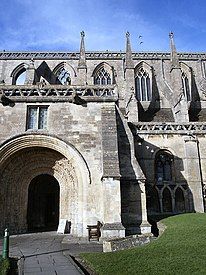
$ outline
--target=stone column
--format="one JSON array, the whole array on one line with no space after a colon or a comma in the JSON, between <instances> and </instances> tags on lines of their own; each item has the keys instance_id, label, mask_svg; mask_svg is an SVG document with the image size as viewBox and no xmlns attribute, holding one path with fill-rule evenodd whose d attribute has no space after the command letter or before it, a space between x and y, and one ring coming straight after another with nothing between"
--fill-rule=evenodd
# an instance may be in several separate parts
<instances>
[{"instance_id":1,"label":"stone column","mask_svg":"<svg viewBox=\"0 0 206 275\"><path fill-rule=\"evenodd\" d=\"M141 234L150 233L151 233L151 226L147 220L147 215L146 198L145 181L143 181L143 180L139 182L139 186L141 191L141 203L142 217L142 221L140 227Z\"/></svg>"},{"instance_id":2,"label":"stone column","mask_svg":"<svg viewBox=\"0 0 206 275\"><path fill-rule=\"evenodd\" d=\"M200 163L199 156L198 141L196 137L194 136L187 136L184 138L185 144L186 163L187 179L188 184L193 196L194 210L201 213L204 212L203 191L203 189L201 177Z\"/></svg>"},{"instance_id":3,"label":"stone column","mask_svg":"<svg viewBox=\"0 0 206 275\"><path fill-rule=\"evenodd\" d=\"M102 238L121 237L125 237L125 229L122 224L121 221L121 204L120 185L120 181L119 179L111 178L104 178L102 179L103 189L103 194L104 216L104 224L102 228Z\"/></svg>"}]
</instances>

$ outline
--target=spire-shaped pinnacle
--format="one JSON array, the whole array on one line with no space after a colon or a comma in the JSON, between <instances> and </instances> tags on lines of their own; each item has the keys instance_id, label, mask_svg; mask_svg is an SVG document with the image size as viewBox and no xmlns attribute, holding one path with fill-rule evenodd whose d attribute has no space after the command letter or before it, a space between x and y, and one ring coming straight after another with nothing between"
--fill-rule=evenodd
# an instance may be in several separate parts
<instances>
[{"instance_id":1,"label":"spire-shaped pinnacle","mask_svg":"<svg viewBox=\"0 0 206 275\"><path fill-rule=\"evenodd\" d=\"M179 63L179 61L175 45L174 40L174 36L173 32L170 32L169 35L170 40L171 56L171 69L178 68L180 68Z\"/></svg>"},{"instance_id":2,"label":"spire-shaped pinnacle","mask_svg":"<svg viewBox=\"0 0 206 275\"><path fill-rule=\"evenodd\" d=\"M80 50L80 55L79 59L78 68L86 68L86 59L85 48L84 39L85 35L84 31L81 31L80 33L81 37Z\"/></svg>"},{"instance_id":3,"label":"spire-shaped pinnacle","mask_svg":"<svg viewBox=\"0 0 206 275\"><path fill-rule=\"evenodd\" d=\"M132 57L132 53L130 39L130 34L127 30L126 35L126 50L125 65L125 69L132 68L133 70L134 66L134 65Z\"/></svg>"}]
</instances>

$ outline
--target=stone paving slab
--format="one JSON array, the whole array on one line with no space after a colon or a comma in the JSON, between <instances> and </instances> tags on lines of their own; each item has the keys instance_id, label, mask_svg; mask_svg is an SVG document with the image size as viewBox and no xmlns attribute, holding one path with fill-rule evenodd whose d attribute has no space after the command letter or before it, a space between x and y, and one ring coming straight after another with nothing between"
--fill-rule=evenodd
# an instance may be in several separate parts
<instances>
[{"instance_id":1,"label":"stone paving slab","mask_svg":"<svg viewBox=\"0 0 206 275\"><path fill-rule=\"evenodd\" d=\"M82 270L77 266L70 256L74 247L75 254L81 252L81 247L76 243L76 239L72 240L74 241L63 245L61 243L65 235L59 235L55 232L47 232L43 233L39 233L10 236L10 257L17 257L22 259L19 262L19 274L22 275L40 275L54 275L75 275L84 274ZM2 240L0 240L0 249L2 249Z\"/></svg>"}]
</instances>

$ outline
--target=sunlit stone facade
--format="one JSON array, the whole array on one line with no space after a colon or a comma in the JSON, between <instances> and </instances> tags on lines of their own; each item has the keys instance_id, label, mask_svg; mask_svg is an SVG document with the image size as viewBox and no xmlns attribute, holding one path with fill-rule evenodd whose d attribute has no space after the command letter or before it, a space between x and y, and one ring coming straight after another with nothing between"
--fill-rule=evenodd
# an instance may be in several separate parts
<instances>
[{"instance_id":1,"label":"sunlit stone facade","mask_svg":"<svg viewBox=\"0 0 206 275\"><path fill-rule=\"evenodd\" d=\"M206 54L190 53L177 53L174 45L173 34L170 34L171 53L138 53L131 50L129 33L126 34L126 52L86 52L84 44L84 33L81 32L80 52L0 52L0 93L1 97L0 114L0 231L7 227L14 233L57 229L60 220L66 219L70 226L70 234L86 237L88 233L87 226L101 222L101 238L118 237L135 233L148 233L158 220L165 216L187 212L204 212L204 200L206 176L206 122Z\"/></svg>"}]
</instances>

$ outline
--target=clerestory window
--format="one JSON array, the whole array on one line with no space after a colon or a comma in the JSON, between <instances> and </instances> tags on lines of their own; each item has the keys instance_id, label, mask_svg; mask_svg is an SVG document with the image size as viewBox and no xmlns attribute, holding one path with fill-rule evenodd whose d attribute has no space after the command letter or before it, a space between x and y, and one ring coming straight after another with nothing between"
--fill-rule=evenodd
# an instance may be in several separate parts
<instances>
[{"instance_id":1,"label":"clerestory window","mask_svg":"<svg viewBox=\"0 0 206 275\"><path fill-rule=\"evenodd\" d=\"M136 90L136 96L139 101L151 101L152 99L151 81L150 78L149 73L143 68L142 68L138 70L135 80Z\"/></svg>"},{"instance_id":2,"label":"clerestory window","mask_svg":"<svg viewBox=\"0 0 206 275\"><path fill-rule=\"evenodd\" d=\"M112 83L111 76L109 72L103 67L101 67L96 73L94 76L94 84L99 85L111 85Z\"/></svg>"},{"instance_id":3,"label":"clerestory window","mask_svg":"<svg viewBox=\"0 0 206 275\"><path fill-rule=\"evenodd\" d=\"M25 84L26 76L26 70L24 67L23 69L19 71L13 79L13 83L11 84L16 85L23 85Z\"/></svg>"},{"instance_id":4,"label":"clerestory window","mask_svg":"<svg viewBox=\"0 0 206 275\"><path fill-rule=\"evenodd\" d=\"M71 85L71 78L69 72L64 68L63 68L59 70L57 74L57 78L60 83L64 85Z\"/></svg>"},{"instance_id":5,"label":"clerestory window","mask_svg":"<svg viewBox=\"0 0 206 275\"><path fill-rule=\"evenodd\" d=\"M184 95L187 101L191 101L191 91L188 78L186 74L184 73L186 72L182 72L182 86Z\"/></svg>"},{"instance_id":6,"label":"clerestory window","mask_svg":"<svg viewBox=\"0 0 206 275\"><path fill-rule=\"evenodd\" d=\"M35 130L40 129L47 129L47 120L48 110L48 106L28 106L27 113L27 130L31 129Z\"/></svg>"}]
</instances>

